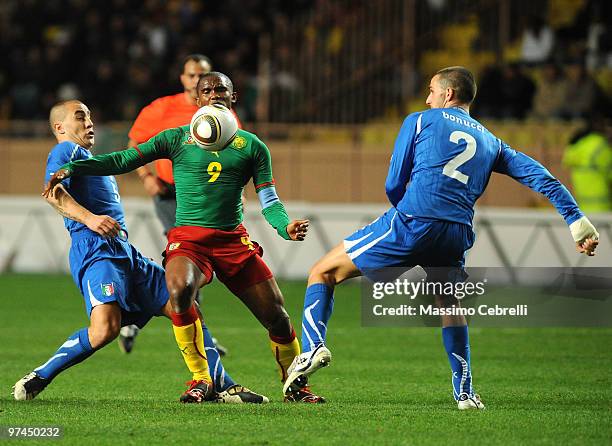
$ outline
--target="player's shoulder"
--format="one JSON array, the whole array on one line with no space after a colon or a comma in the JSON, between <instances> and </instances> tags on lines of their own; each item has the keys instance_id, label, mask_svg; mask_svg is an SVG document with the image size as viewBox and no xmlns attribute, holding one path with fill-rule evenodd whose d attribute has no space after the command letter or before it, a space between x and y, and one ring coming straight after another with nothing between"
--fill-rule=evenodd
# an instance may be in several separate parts
<instances>
[{"instance_id":1,"label":"player's shoulder","mask_svg":"<svg viewBox=\"0 0 612 446\"><path fill-rule=\"evenodd\" d=\"M417 119L424 120L430 122L441 120L454 120L462 118L471 118L467 112L452 108L432 108L425 110L421 111L411 114Z\"/></svg>"},{"instance_id":2,"label":"player's shoulder","mask_svg":"<svg viewBox=\"0 0 612 446\"><path fill-rule=\"evenodd\" d=\"M404 125L408 124L413 126L416 125L419 129L422 128L425 123L431 123L437 121L442 115L438 112L442 109L430 109L418 111L411 113L404 118Z\"/></svg>"},{"instance_id":3,"label":"player's shoulder","mask_svg":"<svg viewBox=\"0 0 612 446\"><path fill-rule=\"evenodd\" d=\"M469 112L463 109L455 107L449 108L436 108L428 110L424 112L425 119L429 122L438 122L451 124L458 125L467 129L474 130L483 135L493 138L496 137L479 121L470 115Z\"/></svg>"},{"instance_id":4,"label":"player's shoulder","mask_svg":"<svg viewBox=\"0 0 612 446\"><path fill-rule=\"evenodd\" d=\"M432 110L424 110L411 113L404 118L400 132L414 133L415 135L419 135L421 133L422 129L428 126L436 120L435 118L436 114L431 113Z\"/></svg>"},{"instance_id":5,"label":"player's shoulder","mask_svg":"<svg viewBox=\"0 0 612 446\"><path fill-rule=\"evenodd\" d=\"M163 137L167 139L170 138L175 138L179 137L186 140L191 136L190 131L190 125L182 125L184 126L172 127L161 131L154 137Z\"/></svg>"},{"instance_id":6,"label":"player's shoulder","mask_svg":"<svg viewBox=\"0 0 612 446\"><path fill-rule=\"evenodd\" d=\"M55 145L51 150L49 154L49 159L56 158L60 158L68 162L83 158L85 154L89 153L88 151L76 143L71 141L63 141Z\"/></svg>"},{"instance_id":7,"label":"player's shoulder","mask_svg":"<svg viewBox=\"0 0 612 446\"><path fill-rule=\"evenodd\" d=\"M439 113L437 113L443 109L425 109L427 110L422 110L413 112L406 116L406 120L410 119L413 120L422 119L425 117L429 118L433 118L438 117Z\"/></svg>"},{"instance_id":8,"label":"player's shoulder","mask_svg":"<svg viewBox=\"0 0 612 446\"><path fill-rule=\"evenodd\" d=\"M242 129L238 129L236 136L232 142L231 147L238 149L246 149L257 150L261 148L265 147L265 145L257 135Z\"/></svg>"},{"instance_id":9,"label":"player's shoulder","mask_svg":"<svg viewBox=\"0 0 612 446\"><path fill-rule=\"evenodd\" d=\"M70 141L61 141L63 142L58 142L50 151L51 154L70 152L75 149L79 145L75 143Z\"/></svg>"},{"instance_id":10,"label":"player's shoulder","mask_svg":"<svg viewBox=\"0 0 612 446\"><path fill-rule=\"evenodd\" d=\"M243 137L250 141L250 140L259 139L257 135L254 133L238 128L236 136L239 137L237 136Z\"/></svg>"},{"instance_id":11,"label":"player's shoulder","mask_svg":"<svg viewBox=\"0 0 612 446\"><path fill-rule=\"evenodd\" d=\"M150 138L149 141L154 144L160 145L168 150L174 150L186 145L195 145L195 141L191 135L189 125L183 125L185 126L170 127L159 132Z\"/></svg>"},{"instance_id":12,"label":"player's shoulder","mask_svg":"<svg viewBox=\"0 0 612 446\"><path fill-rule=\"evenodd\" d=\"M185 125L174 127L168 129L166 129L174 132L181 133L190 132L190 124L187 124Z\"/></svg>"}]
</instances>

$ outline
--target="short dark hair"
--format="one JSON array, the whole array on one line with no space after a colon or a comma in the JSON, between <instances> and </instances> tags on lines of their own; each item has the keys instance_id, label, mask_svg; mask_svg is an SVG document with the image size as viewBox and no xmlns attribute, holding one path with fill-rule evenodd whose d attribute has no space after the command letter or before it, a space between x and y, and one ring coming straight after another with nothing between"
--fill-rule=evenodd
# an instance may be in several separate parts
<instances>
[{"instance_id":1,"label":"short dark hair","mask_svg":"<svg viewBox=\"0 0 612 446\"><path fill-rule=\"evenodd\" d=\"M440 81L445 88L450 88L454 90L458 101L464 104L470 105L475 98L477 91L477 87L472 73L464 67L460 66L453 66L451 67L443 68L436 73L439 77Z\"/></svg>"},{"instance_id":2,"label":"short dark hair","mask_svg":"<svg viewBox=\"0 0 612 446\"><path fill-rule=\"evenodd\" d=\"M233 93L234 89L233 83L229 77L223 73L214 71L213 71L206 73L200 77L196 86L197 91L199 92L199 86L202 81L207 78L212 77L218 77L224 80L228 85Z\"/></svg>"},{"instance_id":3,"label":"short dark hair","mask_svg":"<svg viewBox=\"0 0 612 446\"><path fill-rule=\"evenodd\" d=\"M212 69L212 63L210 59L206 56L202 54L196 53L195 53L187 55L183 60L183 62L182 66L184 67L187 62L193 61L197 63L202 62L206 62Z\"/></svg>"}]
</instances>

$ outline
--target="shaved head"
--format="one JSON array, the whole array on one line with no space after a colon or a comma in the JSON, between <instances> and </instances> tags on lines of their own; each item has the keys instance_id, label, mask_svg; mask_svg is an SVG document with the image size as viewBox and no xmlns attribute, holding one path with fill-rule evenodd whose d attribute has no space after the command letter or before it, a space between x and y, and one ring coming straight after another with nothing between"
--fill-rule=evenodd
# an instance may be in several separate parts
<instances>
[{"instance_id":1,"label":"shaved head","mask_svg":"<svg viewBox=\"0 0 612 446\"><path fill-rule=\"evenodd\" d=\"M67 100L56 103L51 109L49 116L49 123L53 134L58 142L70 141L75 143L88 150L94 145L95 136L94 127L89 108L79 100Z\"/></svg>"},{"instance_id":2,"label":"shaved head","mask_svg":"<svg viewBox=\"0 0 612 446\"><path fill-rule=\"evenodd\" d=\"M57 103L51 108L49 116L49 124L51 128L52 133L56 136L56 131L54 127L54 123L62 122L65 120L67 112L67 105L75 103L76 104L81 104L81 102L73 99L74 100L64 100Z\"/></svg>"}]
</instances>

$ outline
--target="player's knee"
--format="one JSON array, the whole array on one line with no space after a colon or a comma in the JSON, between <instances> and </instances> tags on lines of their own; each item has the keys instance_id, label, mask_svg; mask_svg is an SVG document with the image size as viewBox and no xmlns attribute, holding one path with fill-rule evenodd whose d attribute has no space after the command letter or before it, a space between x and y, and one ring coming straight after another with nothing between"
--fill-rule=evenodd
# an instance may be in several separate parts
<instances>
[{"instance_id":1,"label":"player's knee","mask_svg":"<svg viewBox=\"0 0 612 446\"><path fill-rule=\"evenodd\" d=\"M333 288L337 283L337 279L333 269L328 268L324 262L319 261L310 269L308 283L324 283Z\"/></svg>"},{"instance_id":2,"label":"player's knee","mask_svg":"<svg viewBox=\"0 0 612 446\"><path fill-rule=\"evenodd\" d=\"M271 335L281 337L289 337L292 331L291 322L288 314L282 305L276 305L273 310L268 316L267 326L266 327Z\"/></svg>"},{"instance_id":3,"label":"player's knee","mask_svg":"<svg viewBox=\"0 0 612 446\"><path fill-rule=\"evenodd\" d=\"M312 279L316 279L323 276L325 273L325 271L321 264L320 260L319 262L317 262L310 268L309 273L309 281Z\"/></svg>"},{"instance_id":4,"label":"player's knee","mask_svg":"<svg viewBox=\"0 0 612 446\"><path fill-rule=\"evenodd\" d=\"M120 329L120 321L106 321L103 323L99 323L90 327L90 331L89 333L91 346L95 349L98 349L111 342L116 339L119 333Z\"/></svg>"},{"instance_id":5,"label":"player's knee","mask_svg":"<svg viewBox=\"0 0 612 446\"><path fill-rule=\"evenodd\" d=\"M182 277L167 277L167 285L172 305L174 311L182 313L188 310L192 304L198 289L193 280L189 280Z\"/></svg>"}]
</instances>

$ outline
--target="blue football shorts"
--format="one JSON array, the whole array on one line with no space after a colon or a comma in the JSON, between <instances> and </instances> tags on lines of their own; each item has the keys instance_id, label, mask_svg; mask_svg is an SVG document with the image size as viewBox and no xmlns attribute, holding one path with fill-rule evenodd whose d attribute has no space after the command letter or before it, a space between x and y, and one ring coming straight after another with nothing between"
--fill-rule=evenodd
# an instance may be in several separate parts
<instances>
[{"instance_id":1,"label":"blue football shorts","mask_svg":"<svg viewBox=\"0 0 612 446\"><path fill-rule=\"evenodd\" d=\"M105 238L94 235L89 231L72 233L72 244L69 257L70 267L74 281L79 288L84 299L88 316L90 317L92 308L98 305L111 302L117 302L122 312L122 326L134 324L141 328L154 316L162 315L161 310L169 298L163 268L151 260L145 257L123 237Z\"/></svg>"},{"instance_id":2,"label":"blue football shorts","mask_svg":"<svg viewBox=\"0 0 612 446\"><path fill-rule=\"evenodd\" d=\"M411 217L391 208L377 219L344 239L345 251L363 275L372 280L380 279L382 271L389 268L398 269L397 276L401 275L401 269L405 271L417 265L423 267L430 277L429 272L456 270L461 272L460 276L465 276L464 267L466 251L472 247L475 237L473 230L470 226L460 223L416 217Z\"/></svg>"}]
</instances>

